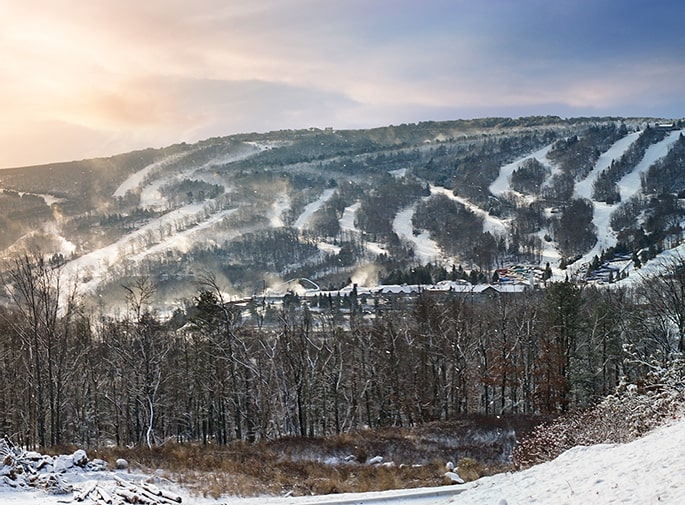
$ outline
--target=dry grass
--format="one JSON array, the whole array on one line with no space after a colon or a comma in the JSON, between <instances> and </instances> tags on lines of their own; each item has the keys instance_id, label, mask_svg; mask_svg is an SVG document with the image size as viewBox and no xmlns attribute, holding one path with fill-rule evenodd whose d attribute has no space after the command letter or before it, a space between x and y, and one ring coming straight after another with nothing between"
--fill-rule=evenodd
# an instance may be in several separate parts
<instances>
[{"instance_id":1,"label":"dry grass","mask_svg":"<svg viewBox=\"0 0 685 505\"><path fill-rule=\"evenodd\" d=\"M182 485L199 495L217 498L223 495L247 496L292 494L301 495L375 491L442 485L446 461L457 461L458 471L465 481L512 469L502 451L508 451L509 438L492 438L488 433L503 432L503 426L484 423L481 418L451 423L436 423L409 429L399 428L361 431L337 436L317 438L286 437L274 441L251 444L237 442L223 446L168 442L163 446L151 448L106 448L89 452L89 457L104 459L112 468L119 457L129 461L131 471L155 472ZM382 455L386 464L368 465L369 458ZM353 461L344 461L350 456L355 456Z\"/></svg>"}]
</instances>

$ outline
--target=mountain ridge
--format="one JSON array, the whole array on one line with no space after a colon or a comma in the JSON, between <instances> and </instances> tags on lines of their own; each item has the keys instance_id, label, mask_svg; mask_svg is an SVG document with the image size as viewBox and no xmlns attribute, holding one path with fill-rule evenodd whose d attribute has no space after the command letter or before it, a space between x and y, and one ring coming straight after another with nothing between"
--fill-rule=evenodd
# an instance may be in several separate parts
<instances>
[{"instance_id":1,"label":"mountain ridge","mask_svg":"<svg viewBox=\"0 0 685 505\"><path fill-rule=\"evenodd\" d=\"M0 224L6 229L0 248L5 259L26 250L37 250L63 265L69 276L79 279L84 293L109 297L113 287L144 275L160 285L160 303L174 296L192 296L194 279L202 272L215 274L229 293L242 296L256 294L266 285L281 285L290 278L304 277L327 287L340 287L352 281L382 282L389 272L431 263L447 271L459 265L491 275L496 268L521 263L540 268L549 263L557 276L588 277L581 267L562 270L571 263L578 265L608 259L608 250L650 256L680 243L685 212L680 196L684 166L678 150L683 142L682 122L642 118L562 118L548 117L498 118L419 123L364 130L309 129L235 135L157 149L147 149L106 158L0 170ZM673 174L670 194L643 186L656 171Z\"/></svg>"}]
</instances>

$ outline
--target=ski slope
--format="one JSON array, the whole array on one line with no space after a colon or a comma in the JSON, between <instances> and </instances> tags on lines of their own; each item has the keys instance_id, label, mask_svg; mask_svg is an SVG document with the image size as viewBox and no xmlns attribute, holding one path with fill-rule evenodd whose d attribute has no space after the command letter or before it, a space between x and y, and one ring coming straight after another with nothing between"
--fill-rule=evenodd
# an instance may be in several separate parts
<instances>
[{"instance_id":1,"label":"ski slope","mask_svg":"<svg viewBox=\"0 0 685 505\"><path fill-rule=\"evenodd\" d=\"M317 200L306 205L302 213L296 220L293 226L300 231L306 230L313 216L334 194L336 190L334 189L326 189Z\"/></svg>"},{"instance_id":2,"label":"ski slope","mask_svg":"<svg viewBox=\"0 0 685 505\"><path fill-rule=\"evenodd\" d=\"M623 177L617 184L620 194L620 202L610 205L603 202L593 201L593 221L597 234L597 241L595 245L578 263L579 265L591 261L595 255L599 256L603 250L616 245L617 237L610 224L611 214L624 202L634 196L642 193L641 178L653 164L668 154L669 149L678 139L683 130L672 132L663 140L649 147L642 159L634 169ZM635 134L631 134L615 143L605 156L601 156L591 174L587 179L576 185L576 194L580 197L591 199L592 185L601 171L608 167L613 159L619 158L630 146L636 139Z\"/></svg>"},{"instance_id":3,"label":"ski slope","mask_svg":"<svg viewBox=\"0 0 685 505\"><path fill-rule=\"evenodd\" d=\"M500 196L508 192L513 192L510 183L511 176L515 170L519 168L523 162L531 158L535 159L543 165L551 168L547 155L553 146L553 143L543 148L530 154L520 158L515 161L500 168L499 176L497 178L489 187L490 192L496 196ZM527 199L529 197L523 197Z\"/></svg>"}]
</instances>

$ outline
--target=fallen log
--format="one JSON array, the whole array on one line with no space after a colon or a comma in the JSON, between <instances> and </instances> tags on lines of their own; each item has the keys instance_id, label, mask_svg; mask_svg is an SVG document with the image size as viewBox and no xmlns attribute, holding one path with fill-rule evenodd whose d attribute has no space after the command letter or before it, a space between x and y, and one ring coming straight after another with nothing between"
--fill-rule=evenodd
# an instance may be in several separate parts
<instances>
[{"instance_id":1,"label":"fallen log","mask_svg":"<svg viewBox=\"0 0 685 505\"><path fill-rule=\"evenodd\" d=\"M74 493L74 500L79 502L83 501L95 490L97 486L97 482L87 482L85 487L79 490Z\"/></svg>"},{"instance_id":2,"label":"fallen log","mask_svg":"<svg viewBox=\"0 0 685 505\"><path fill-rule=\"evenodd\" d=\"M153 495L158 496L170 501L178 503L182 503L182 498L181 496L167 490L158 487L154 485L149 483L144 482L140 484L142 488Z\"/></svg>"}]
</instances>

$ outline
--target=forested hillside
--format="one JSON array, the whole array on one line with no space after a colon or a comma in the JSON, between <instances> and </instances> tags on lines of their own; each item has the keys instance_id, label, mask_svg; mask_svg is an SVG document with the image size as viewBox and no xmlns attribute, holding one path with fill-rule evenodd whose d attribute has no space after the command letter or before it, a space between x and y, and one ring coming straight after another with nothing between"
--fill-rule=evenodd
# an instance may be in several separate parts
<instances>
[{"instance_id":1,"label":"forested hillside","mask_svg":"<svg viewBox=\"0 0 685 505\"><path fill-rule=\"evenodd\" d=\"M99 159L0 171L0 248L7 259L25 251L38 252L65 267L69 277L80 280L81 294L105 307L123 307L117 287L146 277L156 285L155 305L175 307L194 295L198 273L217 275L225 292L239 298L294 289L287 281L304 278L323 289L336 289L351 283L373 286L393 273L432 265L434 273L460 267L490 278L495 269L519 264L543 268L549 263L557 279L590 277L595 256L603 263L618 255L634 255L641 263L681 241L683 139L677 124L644 119L530 117L423 123L354 131L304 130L238 135Z\"/></svg>"},{"instance_id":2,"label":"forested hillside","mask_svg":"<svg viewBox=\"0 0 685 505\"><path fill-rule=\"evenodd\" d=\"M225 444L236 439L270 439L287 435L329 435L369 427L407 426L425 422L456 419L465 414L555 414L591 405L596 399L612 392L620 382L640 383L641 377L685 349L685 320L682 316L685 287L682 264L674 262L668 276L626 288L582 287L569 281L551 283L544 289L498 295L424 294L413 300L399 298L368 312L357 297L335 298L315 311L289 295L278 308L255 304L247 309L223 302L221 290L213 278L204 278L192 303L169 319L161 319L149 304L155 288L146 281L124 288L128 309L117 316L102 317L83 306L55 267L27 256L14 261L10 275L13 303L0 312L0 403L0 421L5 432L24 446L75 444L90 447L108 443L152 445L169 438Z\"/></svg>"},{"instance_id":3,"label":"forested hillside","mask_svg":"<svg viewBox=\"0 0 685 505\"><path fill-rule=\"evenodd\" d=\"M3 430L23 445L154 444L167 438L218 443L293 435L324 435L368 427L395 426L450 419L465 414L554 414L590 404L625 380L638 382L656 361L664 363L685 349L682 225L685 216L682 125L643 119L538 117L425 123L360 131L305 130L240 135L101 159L0 171L0 219L3 225L2 304L0 308L0 416Z\"/></svg>"}]
</instances>

